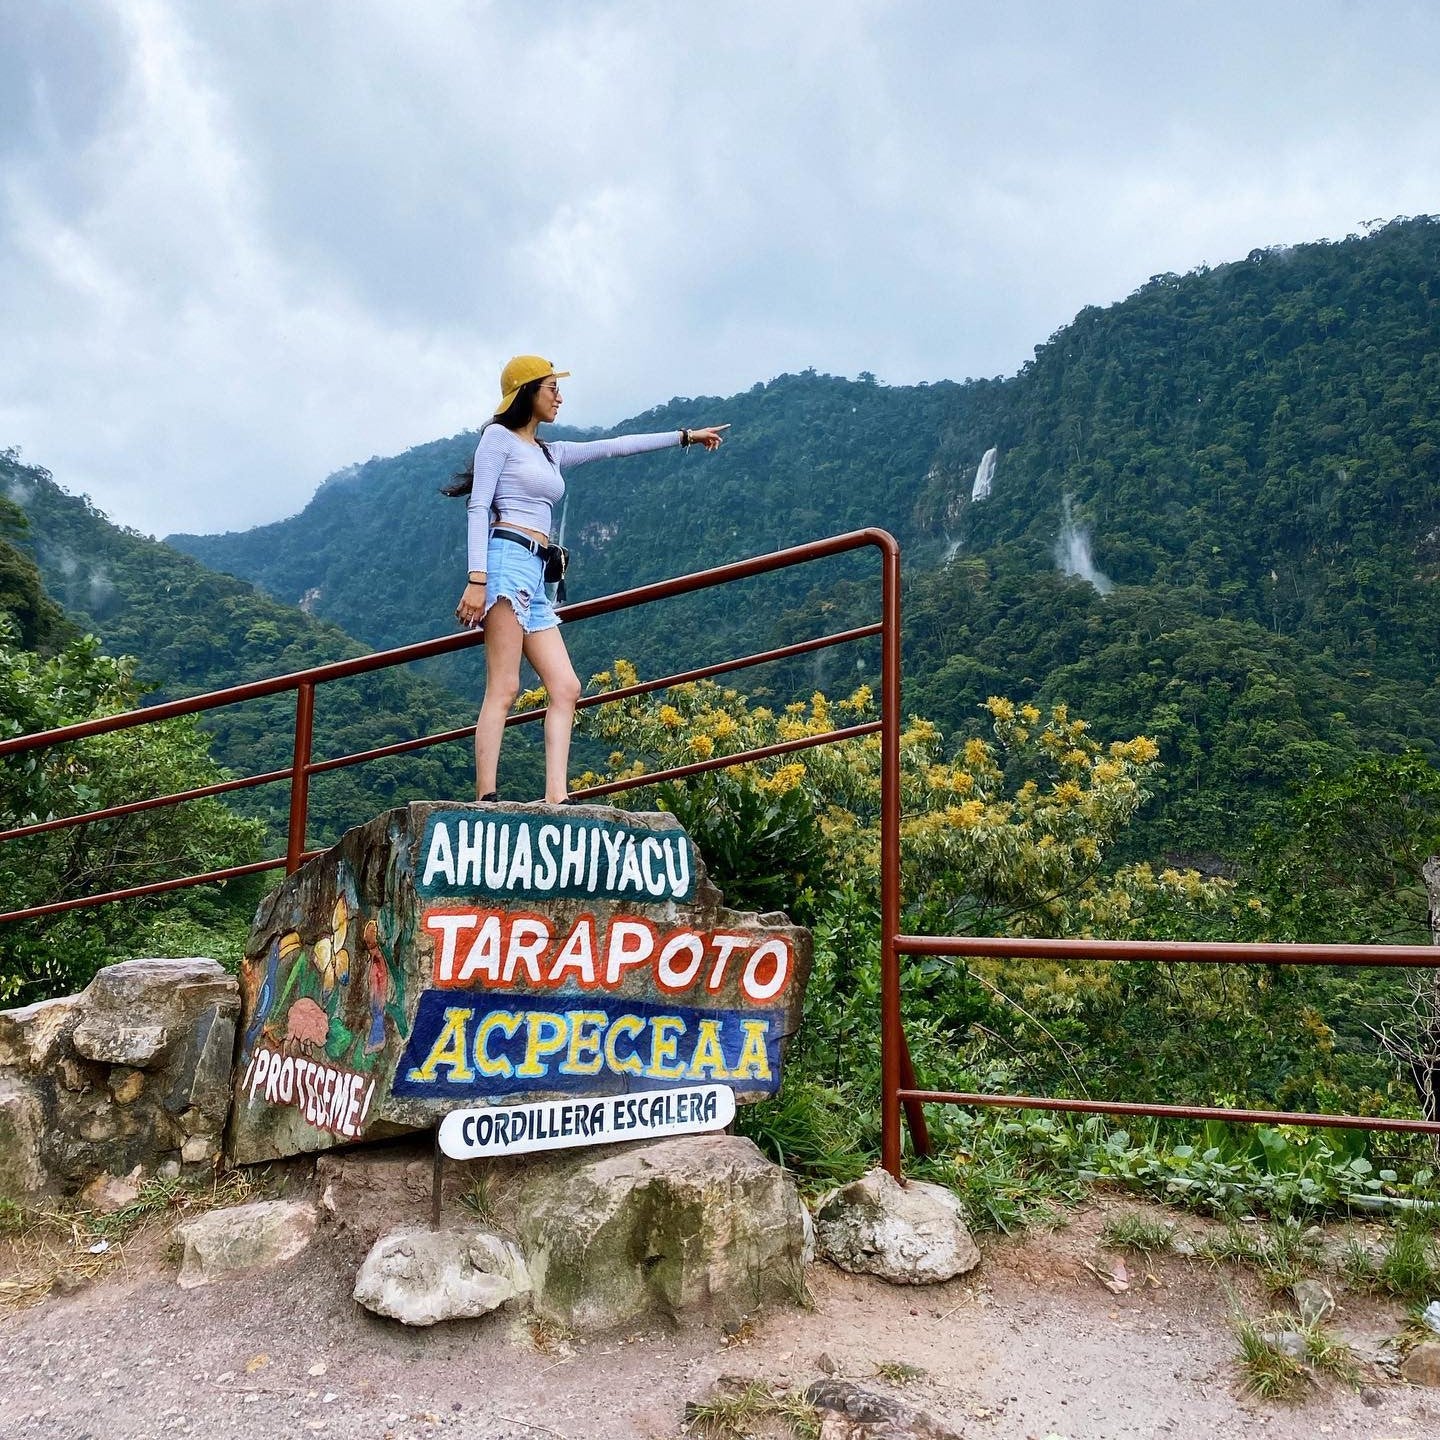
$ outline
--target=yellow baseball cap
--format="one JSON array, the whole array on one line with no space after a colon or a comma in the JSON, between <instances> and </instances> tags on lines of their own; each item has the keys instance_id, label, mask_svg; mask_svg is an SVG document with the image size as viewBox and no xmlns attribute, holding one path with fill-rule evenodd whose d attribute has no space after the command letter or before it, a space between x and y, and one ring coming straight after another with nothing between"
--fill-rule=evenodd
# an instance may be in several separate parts
<instances>
[{"instance_id":1,"label":"yellow baseball cap","mask_svg":"<svg viewBox=\"0 0 1440 1440\"><path fill-rule=\"evenodd\" d=\"M513 356L501 372L501 399L494 412L497 416L504 413L514 401L520 389L529 382L551 377L566 378L572 373L557 371L551 361L535 355Z\"/></svg>"}]
</instances>

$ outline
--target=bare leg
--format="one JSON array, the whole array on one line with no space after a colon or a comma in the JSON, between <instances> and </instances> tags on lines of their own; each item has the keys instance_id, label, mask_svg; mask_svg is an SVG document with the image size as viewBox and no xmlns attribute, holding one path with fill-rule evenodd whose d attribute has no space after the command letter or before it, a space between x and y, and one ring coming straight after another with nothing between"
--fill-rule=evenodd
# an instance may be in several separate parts
<instances>
[{"instance_id":1,"label":"bare leg","mask_svg":"<svg viewBox=\"0 0 1440 1440\"><path fill-rule=\"evenodd\" d=\"M568 795L568 759L573 719L581 688L558 627L523 636L523 651L545 686L548 697L547 715L544 724L546 782L546 803L559 804Z\"/></svg>"},{"instance_id":2,"label":"bare leg","mask_svg":"<svg viewBox=\"0 0 1440 1440\"><path fill-rule=\"evenodd\" d=\"M496 790L499 753L506 721L519 690L519 671L524 635L518 620L508 600L500 599L489 611L484 620L484 636L486 655L486 688L475 731L476 799Z\"/></svg>"}]
</instances>

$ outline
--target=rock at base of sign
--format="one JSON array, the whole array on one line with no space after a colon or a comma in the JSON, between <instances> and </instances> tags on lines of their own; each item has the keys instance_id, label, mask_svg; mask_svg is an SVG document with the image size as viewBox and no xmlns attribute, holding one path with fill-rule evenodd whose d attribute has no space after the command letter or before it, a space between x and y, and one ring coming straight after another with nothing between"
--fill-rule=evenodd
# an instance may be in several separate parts
<instances>
[{"instance_id":1,"label":"rock at base of sign","mask_svg":"<svg viewBox=\"0 0 1440 1440\"><path fill-rule=\"evenodd\" d=\"M531 1283L523 1257L513 1244L480 1228L435 1230L409 1225L384 1234L371 1249L357 1275L353 1299L372 1312L419 1328L446 1320L479 1317L530 1291Z\"/></svg>"},{"instance_id":2,"label":"rock at base of sign","mask_svg":"<svg viewBox=\"0 0 1440 1440\"><path fill-rule=\"evenodd\" d=\"M551 1164L526 1184L516 1227L529 1263L536 1313L580 1332L608 1329L657 1312L671 1316L702 1309L726 1316L748 1315L765 1300L803 1295L807 1239L806 1214L792 1179L747 1139L718 1133L674 1138Z\"/></svg>"},{"instance_id":3,"label":"rock at base of sign","mask_svg":"<svg viewBox=\"0 0 1440 1440\"><path fill-rule=\"evenodd\" d=\"M122 1178L109 1175L99 1175L79 1193L80 1203L93 1212L100 1214L114 1214L136 1202L140 1197L143 1181L142 1167L136 1165L128 1175Z\"/></svg>"},{"instance_id":4,"label":"rock at base of sign","mask_svg":"<svg viewBox=\"0 0 1440 1440\"><path fill-rule=\"evenodd\" d=\"M73 1195L101 1177L155 1173L170 1162L205 1163L216 1153L230 1103L230 1070L240 998L236 980L212 959L134 959L101 968L84 992L0 1012L0 1197L28 1202L47 1194Z\"/></svg>"},{"instance_id":5,"label":"rock at base of sign","mask_svg":"<svg viewBox=\"0 0 1440 1440\"><path fill-rule=\"evenodd\" d=\"M313 1235L319 1215L311 1204L281 1201L265 1201L216 1210L176 1227L175 1236L184 1246L178 1284L183 1288L196 1288L226 1274L278 1263L293 1257L305 1249Z\"/></svg>"},{"instance_id":6,"label":"rock at base of sign","mask_svg":"<svg viewBox=\"0 0 1440 1440\"><path fill-rule=\"evenodd\" d=\"M1440 1342L1424 1342L1412 1350L1406 1358L1401 1368L1401 1376L1412 1384L1431 1387L1440 1386Z\"/></svg>"},{"instance_id":7,"label":"rock at base of sign","mask_svg":"<svg viewBox=\"0 0 1440 1440\"><path fill-rule=\"evenodd\" d=\"M941 1186L913 1181L903 1188L885 1171L876 1168L855 1182L827 1194L816 1209L815 1221L818 1252L849 1272L873 1274L894 1283L920 1284L942 1282L975 1268L981 1258L966 1225L963 1208L952 1192Z\"/></svg>"},{"instance_id":8,"label":"rock at base of sign","mask_svg":"<svg viewBox=\"0 0 1440 1440\"><path fill-rule=\"evenodd\" d=\"M931 1414L850 1381L829 1378L815 1381L805 1392L805 1399L821 1416L820 1440L913 1440L962 1440L962 1433Z\"/></svg>"}]
</instances>

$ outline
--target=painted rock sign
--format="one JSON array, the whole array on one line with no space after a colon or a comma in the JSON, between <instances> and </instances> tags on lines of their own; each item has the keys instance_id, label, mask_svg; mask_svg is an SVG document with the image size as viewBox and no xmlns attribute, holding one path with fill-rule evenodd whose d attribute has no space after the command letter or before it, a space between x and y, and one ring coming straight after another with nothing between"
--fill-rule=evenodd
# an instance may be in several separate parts
<instances>
[{"instance_id":1,"label":"painted rock sign","mask_svg":"<svg viewBox=\"0 0 1440 1440\"><path fill-rule=\"evenodd\" d=\"M798 1026L811 957L809 934L778 915L759 916L726 909L694 846L673 816L581 807L414 803L360 826L285 882L259 909L241 972L242 1015L229 1141L231 1158L242 1164L435 1124L451 1110L725 1085L744 1103L776 1092L785 1042Z\"/></svg>"}]
</instances>

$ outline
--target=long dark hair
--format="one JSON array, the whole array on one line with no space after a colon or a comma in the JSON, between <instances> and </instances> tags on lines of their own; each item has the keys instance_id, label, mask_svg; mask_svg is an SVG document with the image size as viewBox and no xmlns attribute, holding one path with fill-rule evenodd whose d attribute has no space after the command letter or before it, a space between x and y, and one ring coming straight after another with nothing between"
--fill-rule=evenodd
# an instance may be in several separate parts
<instances>
[{"instance_id":1,"label":"long dark hair","mask_svg":"<svg viewBox=\"0 0 1440 1440\"><path fill-rule=\"evenodd\" d=\"M543 376L521 386L510 405L481 427L480 435L492 424L498 423L511 431L518 431L532 419L534 397L548 376ZM441 487L441 494L452 497L465 497L472 492L474 480L474 453L464 470L455 472L450 485ZM553 458L546 442L537 436L537 441L547 460L553 464Z\"/></svg>"}]
</instances>

